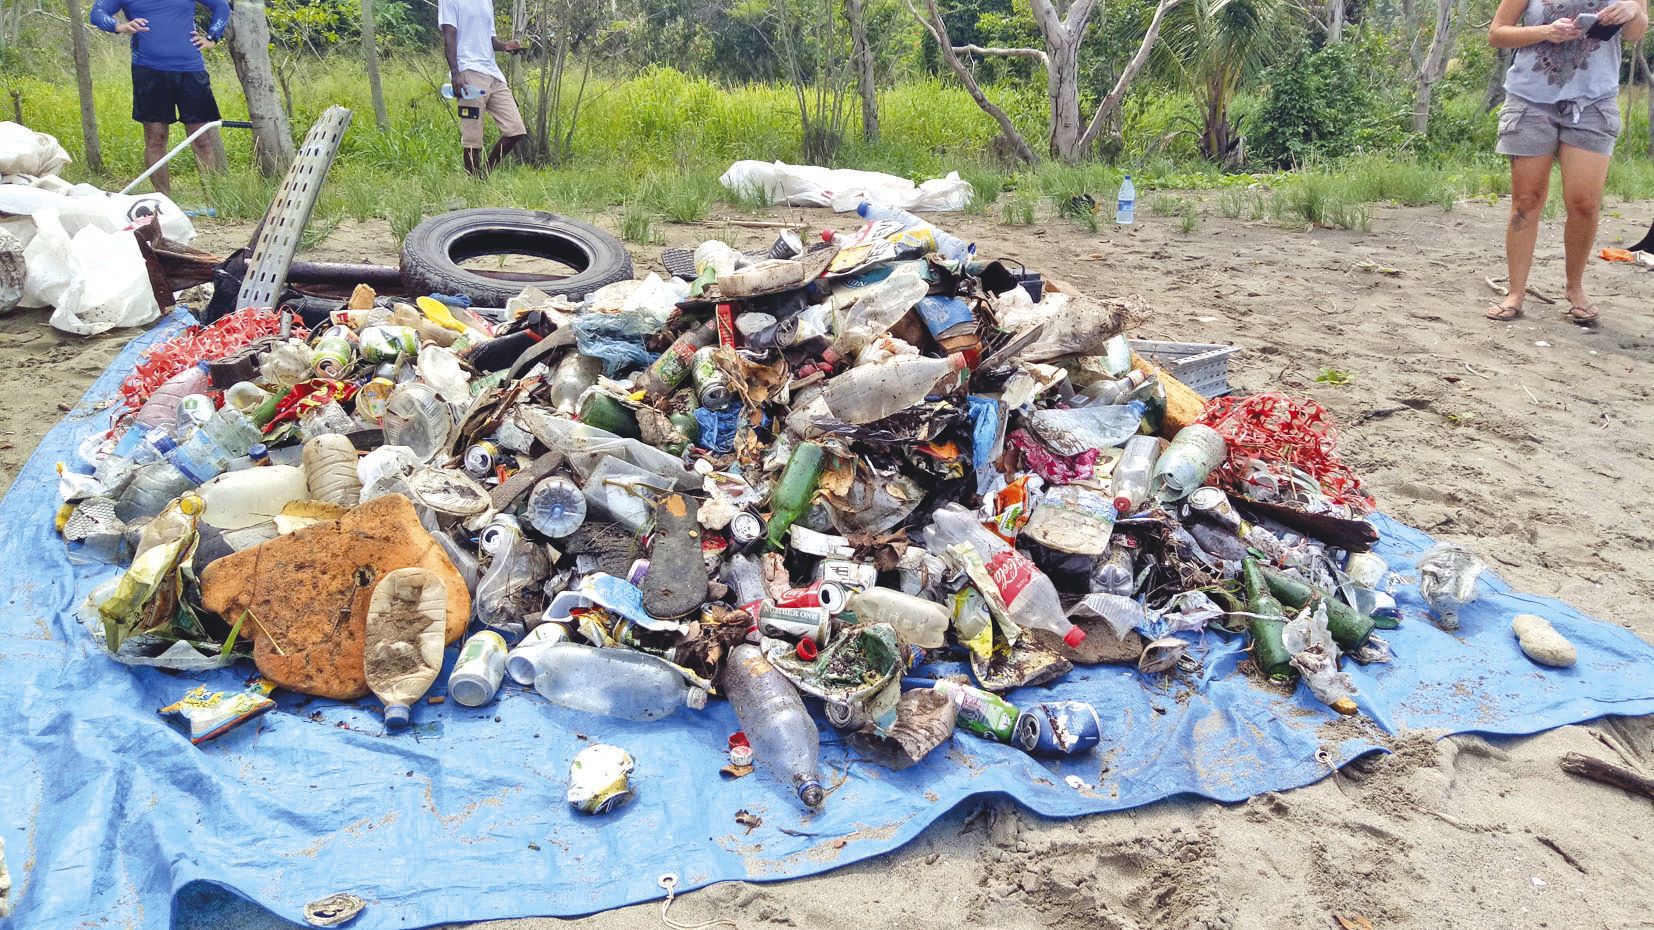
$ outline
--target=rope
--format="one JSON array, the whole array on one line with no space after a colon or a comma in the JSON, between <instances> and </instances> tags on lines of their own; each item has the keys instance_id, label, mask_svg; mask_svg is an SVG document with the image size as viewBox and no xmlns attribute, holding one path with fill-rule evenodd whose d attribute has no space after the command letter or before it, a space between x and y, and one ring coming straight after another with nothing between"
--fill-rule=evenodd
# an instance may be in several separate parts
<instances>
[{"instance_id":1,"label":"rope","mask_svg":"<svg viewBox=\"0 0 1654 930\"><path fill-rule=\"evenodd\" d=\"M670 930L707 930L714 927L727 927L733 930L738 930L738 925L730 918L719 918L695 924L687 924L673 921L668 915L671 906L675 899L675 887L678 880L676 874L668 873L659 877L657 883L666 893L661 912L661 921Z\"/></svg>"}]
</instances>

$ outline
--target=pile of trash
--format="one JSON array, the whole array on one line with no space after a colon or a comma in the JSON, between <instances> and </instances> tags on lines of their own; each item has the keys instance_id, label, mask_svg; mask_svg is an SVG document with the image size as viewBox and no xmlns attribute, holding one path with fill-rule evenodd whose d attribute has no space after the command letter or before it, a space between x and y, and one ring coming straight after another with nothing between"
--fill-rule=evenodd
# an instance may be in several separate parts
<instances>
[{"instance_id":1,"label":"pile of trash","mask_svg":"<svg viewBox=\"0 0 1654 930\"><path fill-rule=\"evenodd\" d=\"M786 234L764 255L746 255L717 240L662 257L677 276L612 283L578 302L528 289L501 308L472 307L463 296L387 299L362 286L345 302L238 311L151 348L121 390L124 406L111 432L90 438L61 474L60 532L83 552L128 567L83 606L89 632L116 661L190 671L251 659L260 675L244 693L193 691L169 707L198 743L272 709L274 688L347 701L376 696L389 732L419 724L421 702L487 705L508 682L535 689L556 712L655 720L728 699L740 721L724 772L738 778L762 766L810 809L825 803L815 707L867 757L897 768L914 765L961 730L1043 755L1091 752L1105 731L1091 706L1021 691L1097 662L1131 665L1146 677L1205 682L1207 630L1252 654L1239 668L1265 688L1304 686L1340 713L1356 713L1355 688L1340 663L1388 661L1380 631L1399 620L1359 479L1337 458L1335 430L1317 404L1274 394L1209 402L1124 338L1144 312L978 256L974 247L903 211L861 204L862 226L810 246ZM568 799L585 812L623 802L632 760L623 748L597 744L576 758ZM1472 594L1479 564L1444 564L1438 585L1444 617ZM455 646L444 695L431 695Z\"/></svg>"}]
</instances>

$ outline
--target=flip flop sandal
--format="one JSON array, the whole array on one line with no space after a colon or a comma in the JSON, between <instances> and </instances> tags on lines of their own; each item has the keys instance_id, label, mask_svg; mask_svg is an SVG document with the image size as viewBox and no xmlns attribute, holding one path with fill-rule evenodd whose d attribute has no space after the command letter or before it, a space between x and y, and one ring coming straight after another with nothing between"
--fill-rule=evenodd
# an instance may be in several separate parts
<instances>
[{"instance_id":1,"label":"flip flop sandal","mask_svg":"<svg viewBox=\"0 0 1654 930\"><path fill-rule=\"evenodd\" d=\"M1489 320L1499 322L1509 322L1521 317L1523 312L1521 307L1508 307L1500 303L1489 301L1485 316Z\"/></svg>"},{"instance_id":2,"label":"flip flop sandal","mask_svg":"<svg viewBox=\"0 0 1654 930\"><path fill-rule=\"evenodd\" d=\"M1570 307L1566 315L1571 322L1583 326L1596 324L1601 316L1598 310L1593 303L1592 305Z\"/></svg>"},{"instance_id":3,"label":"flip flop sandal","mask_svg":"<svg viewBox=\"0 0 1654 930\"><path fill-rule=\"evenodd\" d=\"M708 588L695 500L682 494L675 493L664 496L654 508L655 527L650 548L650 567L641 584L643 608L653 617L664 620L674 620L689 614L707 600Z\"/></svg>"}]
</instances>

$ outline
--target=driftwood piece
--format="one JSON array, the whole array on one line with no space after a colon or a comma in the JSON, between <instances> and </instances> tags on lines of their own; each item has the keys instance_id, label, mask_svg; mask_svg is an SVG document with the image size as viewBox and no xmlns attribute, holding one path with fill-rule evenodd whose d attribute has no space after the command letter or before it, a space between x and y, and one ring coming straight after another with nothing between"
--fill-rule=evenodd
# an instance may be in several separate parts
<instances>
[{"instance_id":1,"label":"driftwood piece","mask_svg":"<svg viewBox=\"0 0 1654 930\"><path fill-rule=\"evenodd\" d=\"M1654 800L1654 779L1650 779L1628 769L1595 757L1569 751L1560 761L1561 768L1569 773L1618 788Z\"/></svg>"}]
</instances>

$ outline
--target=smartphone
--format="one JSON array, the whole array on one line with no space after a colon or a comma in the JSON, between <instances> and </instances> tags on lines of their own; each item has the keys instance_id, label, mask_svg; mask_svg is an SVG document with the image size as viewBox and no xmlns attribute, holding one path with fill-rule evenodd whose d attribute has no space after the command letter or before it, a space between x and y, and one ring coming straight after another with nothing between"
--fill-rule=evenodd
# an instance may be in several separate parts
<instances>
[{"instance_id":1,"label":"smartphone","mask_svg":"<svg viewBox=\"0 0 1654 930\"><path fill-rule=\"evenodd\" d=\"M1586 36L1595 40L1604 41L1610 39L1622 28L1623 24L1605 24L1593 22L1591 26L1585 30Z\"/></svg>"},{"instance_id":2,"label":"smartphone","mask_svg":"<svg viewBox=\"0 0 1654 930\"><path fill-rule=\"evenodd\" d=\"M1574 17L1574 25L1579 29L1581 33L1588 33L1595 25L1599 14L1592 12L1580 13Z\"/></svg>"}]
</instances>

